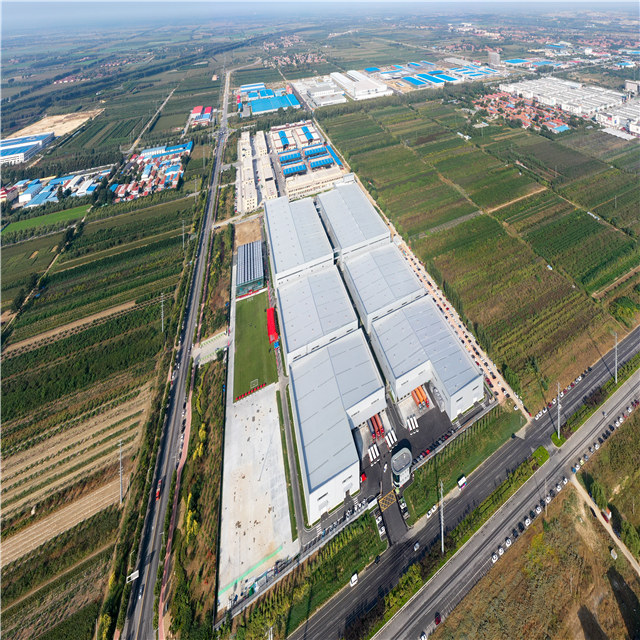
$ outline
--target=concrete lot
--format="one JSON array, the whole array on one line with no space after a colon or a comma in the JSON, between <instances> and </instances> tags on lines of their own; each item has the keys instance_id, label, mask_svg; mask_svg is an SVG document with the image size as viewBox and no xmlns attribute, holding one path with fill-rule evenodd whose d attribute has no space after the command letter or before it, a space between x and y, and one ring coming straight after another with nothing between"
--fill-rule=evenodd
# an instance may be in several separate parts
<instances>
[{"instance_id":1,"label":"concrete lot","mask_svg":"<svg viewBox=\"0 0 640 640\"><path fill-rule=\"evenodd\" d=\"M232 405L227 417L225 440L219 571L219 601L222 606L251 586L256 579L274 566L276 561L293 555L298 552L299 542L292 542L276 394L277 385L271 385Z\"/></svg>"}]
</instances>

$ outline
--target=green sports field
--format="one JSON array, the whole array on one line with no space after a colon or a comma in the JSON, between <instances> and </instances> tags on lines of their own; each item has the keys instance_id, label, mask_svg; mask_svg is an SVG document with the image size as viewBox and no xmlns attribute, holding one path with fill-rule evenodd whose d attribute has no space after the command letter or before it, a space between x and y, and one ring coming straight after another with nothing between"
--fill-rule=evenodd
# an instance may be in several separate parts
<instances>
[{"instance_id":1,"label":"green sports field","mask_svg":"<svg viewBox=\"0 0 640 640\"><path fill-rule=\"evenodd\" d=\"M268 340L266 311L268 306L267 292L237 302L236 309L235 365L234 375L234 398L250 390L252 381L258 380L258 385L275 382L277 378L276 362L273 350Z\"/></svg>"}]
</instances>

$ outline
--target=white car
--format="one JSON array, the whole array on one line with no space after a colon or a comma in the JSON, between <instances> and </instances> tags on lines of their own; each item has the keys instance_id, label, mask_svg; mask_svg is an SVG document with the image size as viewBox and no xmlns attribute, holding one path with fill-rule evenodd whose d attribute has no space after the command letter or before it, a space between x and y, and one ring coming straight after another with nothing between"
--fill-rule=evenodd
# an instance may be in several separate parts
<instances>
[{"instance_id":1,"label":"white car","mask_svg":"<svg viewBox=\"0 0 640 640\"><path fill-rule=\"evenodd\" d=\"M524 519L524 523L525 527L526 527L530 526L531 522L530 518L528 516Z\"/></svg>"},{"instance_id":2,"label":"white car","mask_svg":"<svg viewBox=\"0 0 640 640\"><path fill-rule=\"evenodd\" d=\"M384 526L380 526L379 529L379 534L381 538L384 534L385 534L386 530Z\"/></svg>"},{"instance_id":3,"label":"white car","mask_svg":"<svg viewBox=\"0 0 640 640\"><path fill-rule=\"evenodd\" d=\"M413 549L415 553L416 552L419 550L420 546L419 542L415 542Z\"/></svg>"},{"instance_id":4,"label":"white car","mask_svg":"<svg viewBox=\"0 0 640 640\"><path fill-rule=\"evenodd\" d=\"M551 501L551 497L552 496L549 495L545 496L545 500L546 504L549 504Z\"/></svg>"},{"instance_id":5,"label":"white car","mask_svg":"<svg viewBox=\"0 0 640 640\"><path fill-rule=\"evenodd\" d=\"M555 486L556 492L560 492L562 488L562 485L559 483Z\"/></svg>"},{"instance_id":6,"label":"white car","mask_svg":"<svg viewBox=\"0 0 640 640\"><path fill-rule=\"evenodd\" d=\"M563 485L566 485L568 481L566 477L563 476L562 481Z\"/></svg>"},{"instance_id":7,"label":"white car","mask_svg":"<svg viewBox=\"0 0 640 640\"><path fill-rule=\"evenodd\" d=\"M595 450L598 450L600 448L600 444L597 442L595 442L594 445Z\"/></svg>"},{"instance_id":8,"label":"white car","mask_svg":"<svg viewBox=\"0 0 640 640\"><path fill-rule=\"evenodd\" d=\"M542 510L541 506L538 503L535 508L536 514L540 515Z\"/></svg>"},{"instance_id":9,"label":"white car","mask_svg":"<svg viewBox=\"0 0 640 640\"><path fill-rule=\"evenodd\" d=\"M432 509L429 509L426 516L427 518L427 519L431 517L432 513Z\"/></svg>"},{"instance_id":10,"label":"white car","mask_svg":"<svg viewBox=\"0 0 640 640\"><path fill-rule=\"evenodd\" d=\"M505 540L505 545L508 549L511 546L512 542L511 538L509 537L508 536Z\"/></svg>"},{"instance_id":11,"label":"white car","mask_svg":"<svg viewBox=\"0 0 640 640\"><path fill-rule=\"evenodd\" d=\"M502 546L499 546L498 548L498 552L499 556L502 556L504 554L504 550Z\"/></svg>"},{"instance_id":12,"label":"white car","mask_svg":"<svg viewBox=\"0 0 640 640\"><path fill-rule=\"evenodd\" d=\"M541 418L541 413L537 413L539 414L536 414L535 419L536 421L539 420L540 416Z\"/></svg>"},{"instance_id":13,"label":"white car","mask_svg":"<svg viewBox=\"0 0 640 640\"><path fill-rule=\"evenodd\" d=\"M494 563L495 564L498 560L498 555L494 553L491 557L492 563Z\"/></svg>"}]
</instances>

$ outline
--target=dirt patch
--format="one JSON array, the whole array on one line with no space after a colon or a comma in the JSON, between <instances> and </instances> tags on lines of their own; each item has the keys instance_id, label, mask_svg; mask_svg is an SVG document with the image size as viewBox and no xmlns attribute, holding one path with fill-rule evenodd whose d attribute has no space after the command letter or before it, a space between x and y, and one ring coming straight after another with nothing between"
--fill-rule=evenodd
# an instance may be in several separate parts
<instances>
[{"instance_id":1,"label":"dirt patch","mask_svg":"<svg viewBox=\"0 0 640 640\"><path fill-rule=\"evenodd\" d=\"M235 251L241 245L263 239L262 238L262 228L260 219L256 219L238 224L235 227Z\"/></svg>"},{"instance_id":2,"label":"dirt patch","mask_svg":"<svg viewBox=\"0 0 640 640\"><path fill-rule=\"evenodd\" d=\"M135 301L130 301L104 310L98 313L90 315L70 323L66 324L60 326L15 343L9 345L4 349L6 355L16 350L20 349L45 340L48 340L58 335L111 315L133 308L136 304Z\"/></svg>"},{"instance_id":3,"label":"dirt patch","mask_svg":"<svg viewBox=\"0 0 640 640\"><path fill-rule=\"evenodd\" d=\"M119 478L116 478L93 492L76 501L70 505L59 510L16 535L3 540L3 550L1 562L2 567L31 551L47 541L95 514L119 500ZM126 489L128 478L123 481Z\"/></svg>"},{"instance_id":4,"label":"dirt patch","mask_svg":"<svg viewBox=\"0 0 640 640\"><path fill-rule=\"evenodd\" d=\"M17 137L29 135L35 135L52 131L58 137L72 132L87 121L99 115L105 109L98 109L96 110L86 111L68 114L46 116L41 120L26 127L15 133L13 137Z\"/></svg>"},{"instance_id":5,"label":"dirt patch","mask_svg":"<svg viewBox=\"0 0 640 640\"><path fill-rule=\"evenodd\" d=\"M29 260L32 260L36 258L39 252L40 251L36 250L30 255Z\"/></svg>"},{"instance_id":6,"label":"dirt patch","mask_svg":"<svg viewBox=\"0 0 640 640\"><path fill-rule=\"evenodd\" d=\"M10 310L7 310L3 311L0 317L0 324L4 324L10 321L14 318L16 314L12 311ZM6 347L5 350L6 352Z\"/></svg>"}]
</instances>

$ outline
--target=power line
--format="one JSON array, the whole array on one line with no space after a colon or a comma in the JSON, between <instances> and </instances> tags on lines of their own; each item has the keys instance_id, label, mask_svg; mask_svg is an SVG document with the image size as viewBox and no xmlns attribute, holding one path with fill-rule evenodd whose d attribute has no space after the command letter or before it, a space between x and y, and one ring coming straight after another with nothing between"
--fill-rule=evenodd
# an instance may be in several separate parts
<instances>
[{"instance_id":1,"label":"power line","mask_svg":"<svg viewBox=\"0 0 640 640\"><path fill-rule=\"evenodd\" d=\"M441 552L444 556L444 519L443 504L444 506L443 497L443 482L441 478L440 483L440 512L441 534Z\"/></svg>"},{"instance_id":2,"label":"power line","mask_svg":"<svg viewBox=\"0 0 640 640\"><path fill-rule=\"evenodd\" d=\"M123 502L123 477L122 454L122 446L123 442L121 439L119 442L119 475L120 497L120 506Z\"/></svg>"},{"instance_id":3,"label":"power line","mask_svg":"<svg viewBox=\"0 0 640 640\"><path fill-rule=\"evenodd\" d=\"M161 332L164 333L164 294L165 293L161 292Z\"/></svg>"}]
</instances>

